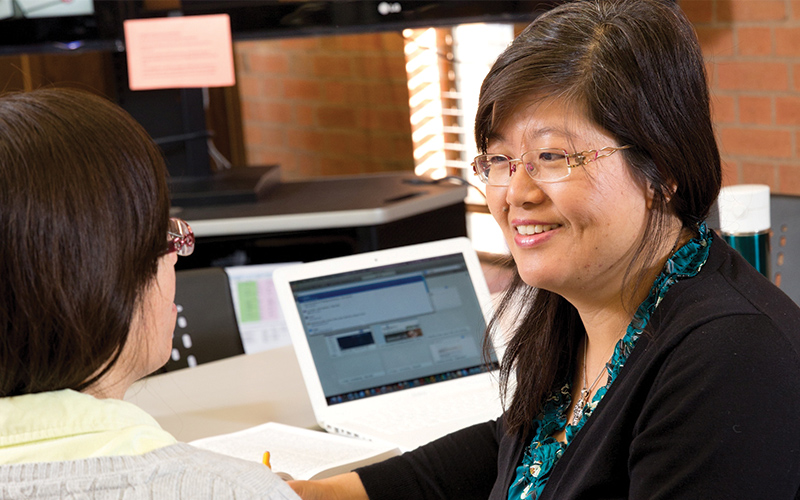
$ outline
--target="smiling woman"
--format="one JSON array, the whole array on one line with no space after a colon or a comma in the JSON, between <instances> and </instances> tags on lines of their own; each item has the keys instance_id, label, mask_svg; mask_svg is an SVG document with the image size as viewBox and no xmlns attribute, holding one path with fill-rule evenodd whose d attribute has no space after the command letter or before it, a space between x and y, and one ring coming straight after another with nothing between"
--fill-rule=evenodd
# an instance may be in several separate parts
<instances>
[{"instance_id":1,"label":"smiling woman","mask_svg":"<svg viewBox=\"0 0 800 500\"><path fill-rule=\"evenodd\" d=\"M293 483L303 498L364 498L555 499L600 498L659 499L734 498L795 499L800 491L800 436L793 420L800 407L800 309L703 224L721 186L721 166L711 120L704 64L693 28L675 3L661 0L580 0L563 4L538 18L500 55L482 85L474 129L480 153L472 165L487 188L487 204L510 250L516 273L490 325L490 334L508 339L499 377L506 409L501 419L460 431L401 456L320 483Z\"/></svg>"}]
</instances>

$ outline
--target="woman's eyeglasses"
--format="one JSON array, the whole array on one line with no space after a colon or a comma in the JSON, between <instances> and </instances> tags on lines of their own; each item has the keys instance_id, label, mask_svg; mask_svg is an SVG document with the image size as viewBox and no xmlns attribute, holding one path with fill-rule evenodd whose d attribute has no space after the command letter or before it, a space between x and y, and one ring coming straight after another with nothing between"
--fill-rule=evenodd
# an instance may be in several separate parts
<instances>
[{"instance_id":1,"label":"woman's eyeglasses","mask_svg":"<svg viewBox=\"0 0 800 500\"><path fill-rule=\"evenodd\" d=\"M619 150L631 147L626 145L619 147L606 147L601 149L580 152L571 154L562 149L550 148L535 149L523 153L519 159L514 159L502 154L485 154L476 156L472 164L474 172L488 186L508 186L512 175L516 170L518 164L522 164L526 173L535 181L546 182L553 182L565 179L569 176L573 168L583 166L593 161L609 156Z\"/></svg>"},{"instance_id":2,"label":"woman's eyeglasses","mask_svg":"<svg viewBox=\"0 0 800 500\"><path fill-rule=\"evenodd\" d=\"M168 253L177 252L179 256L187 256L192 254L195 246L195 238L191 228L188 223L181 219L177 218L170 218L168 224L167 242L168 244Z\"/></svg>"}]
</instances>

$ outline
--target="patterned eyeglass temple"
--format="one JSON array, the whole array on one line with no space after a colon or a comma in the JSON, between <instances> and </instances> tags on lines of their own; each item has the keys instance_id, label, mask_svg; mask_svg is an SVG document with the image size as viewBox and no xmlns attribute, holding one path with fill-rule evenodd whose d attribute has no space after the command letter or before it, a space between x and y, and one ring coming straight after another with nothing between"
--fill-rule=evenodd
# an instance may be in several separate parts
<instances>
[{"instance_id":1,"label":"patterned eyeglass temple","mask_svg":"<svg viewBox=\"0 0 800 500\"><path fill-rule=\"evenodd\" d=\"M195 246L195 238L192 230L188 223L181 219L177 218L169 218L167 238L168 242L168 253L177 252L179 256L187 256L192 254Z\"/></svg>"},{"instance_id":2,"label":"patterned eyeglass temple","mask_svg":"<svg viewBox=\"0 0 800 500\"><path fill-rule=\"evenodd\" d=\"M618 147L612 147L610 146L595 150L591 150L567 155L567 163L569 167L578 167L586 165L586 164L611 155L617 151L627 149L631 147L630 144ZM570 161L571 157L575 159L575 164L571 166Z\"/></svg>"}]
</instances>

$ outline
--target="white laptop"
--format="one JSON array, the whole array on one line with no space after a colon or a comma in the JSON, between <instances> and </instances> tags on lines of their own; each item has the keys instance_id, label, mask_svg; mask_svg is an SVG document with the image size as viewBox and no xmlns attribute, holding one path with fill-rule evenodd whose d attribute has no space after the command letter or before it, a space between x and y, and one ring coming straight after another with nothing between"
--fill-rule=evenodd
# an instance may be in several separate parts
<instances>
[{"instance_id":1,"label":"white laptop","mask_svg":"<svg viewBox=\"0 0 800 500\"><path fill-rule=\"evenodd\" d=\"M405 451L467 426L496 418L501 414L496 369L488 370L482 355L482 343L490 310L490 295L475 251L467 237L359 254L275 269L273 277L279 300L317 421L327 431L372 440L390 441Z\"/></svg>"}]
</instances>

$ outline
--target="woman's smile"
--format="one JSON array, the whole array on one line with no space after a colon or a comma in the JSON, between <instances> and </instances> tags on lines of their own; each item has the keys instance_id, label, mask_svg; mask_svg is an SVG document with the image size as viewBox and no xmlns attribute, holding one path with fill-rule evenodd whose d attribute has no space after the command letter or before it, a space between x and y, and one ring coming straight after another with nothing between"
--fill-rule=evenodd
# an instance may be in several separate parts
<instances>
[{"instance_id":1,"label":"woman's smile","mask_svg":"<svg viewBox=\"0 0 800 500\"><path fill-rule=\"evenodd\" d=\"M514 245L521 248L532 248L543 244L551 239L563 226L559 224L550 222L533 221L518 219L514 219L510 224L513 230Z\"/></svg>"},{"instance_id":2,"label":"woman's smile","mask_svg":"<svg viewBox=\"0 0 800 500\"><path fill-rule=\"evenodd\" d=\"M521 235L528 235L539 234L553 230L561 226L557 224L520 224L515 226L517 232Z\"/></svg>"}]
</instances>

